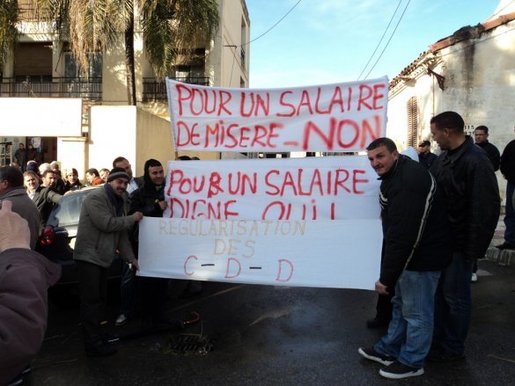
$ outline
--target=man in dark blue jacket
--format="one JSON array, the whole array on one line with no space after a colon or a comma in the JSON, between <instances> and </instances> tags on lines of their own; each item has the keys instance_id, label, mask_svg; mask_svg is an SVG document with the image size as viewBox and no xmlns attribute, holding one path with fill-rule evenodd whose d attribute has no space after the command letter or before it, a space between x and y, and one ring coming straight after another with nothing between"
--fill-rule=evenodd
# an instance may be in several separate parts
<instances>
[{"instance_id":1,"label":"man in dark blue jacket","mask_svg":"<svg viewBox=\"0 0 515 386\"><path fill-rule=\"evenodd\" d=\"M400 379L424 374L423 364L431 346L434 315L434 298L441 271L448 265L452 253L451 240L446 212L437 190L436 182L425 167L407 157L399 154L393 141L388 138L380 138L375 140L367 147L368 157L381 182L380 192L381 214L383 229L383 247L380 277L374 286L380 295L386 295L394 288L392 319L387 333L372 348L359 348L359 354L368 359L387 366L379 371L385 378Z\"/></svg>"}]
</instances>

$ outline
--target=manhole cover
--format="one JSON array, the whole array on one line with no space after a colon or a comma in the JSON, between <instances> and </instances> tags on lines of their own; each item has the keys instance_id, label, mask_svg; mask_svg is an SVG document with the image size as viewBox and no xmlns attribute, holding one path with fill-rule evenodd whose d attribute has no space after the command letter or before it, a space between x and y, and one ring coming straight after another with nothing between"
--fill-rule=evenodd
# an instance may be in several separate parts
<instances>
[{"instance_id":1,"label":"manhole cover","mask_svg":"<svg viewBox=\"0 0 515 386\"><path fill-rule=\"evenodd\" d=\"M207 337L198 335L174 335L169 338L167 346L162 350L166 353L170 353L180 355L207 355L209 351L213 351L213 345Z\"/></svg>"}]
</instances>

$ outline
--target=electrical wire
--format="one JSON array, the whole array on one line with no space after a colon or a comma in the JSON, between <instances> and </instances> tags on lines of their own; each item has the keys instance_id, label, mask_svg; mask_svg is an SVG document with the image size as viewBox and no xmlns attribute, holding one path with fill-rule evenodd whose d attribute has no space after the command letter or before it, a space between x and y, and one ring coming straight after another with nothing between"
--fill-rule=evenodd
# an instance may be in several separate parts
<instances>
[{"instance_id":1,"label":"electrical wire","mask_svg":"<svg viewBox=\"0 0 515 386\"><path fill-rule=\"evenodd\" d=\"M394 35L399 25L402 20L405 13L411 1L412 0L408 0L404 9L389 39L374 64L365 77L366 80L370 74L373 70L379 61L386 50Z\"/></svg>"},{"instance_id":2,"label":"electrical wire","mask_svg":"<svg viewBox=\"0 0 515 386\"><path fill-rule=\"evenodd\" d=\"M403 0L399 0L398 4L387 25L380 39L373 52L370 56L366 64L359 75L357 79L359 81L361 77L365 71L376 53L382 42L400 6Z\"/></svg>"},{"instance_id":3,"label":"electrical wire","mask_svg":"<svg viewBox=\"0 0 515 386\"><path fill-rule=\"evenodd\" d=\"M234 66L234 64L236 60L236 49L241 48L248 46L253 42L259 39L264 36L272 30L290 14L298 5L302 0L298 0L281 18L268 29L261 34L255 38L243 44L239 45L229 46L232 48L234 48L232 65L231 66L231 71L230 78L232 81L232 77Z\"/></svg>"},{"instance_id":4,"label":"electrical wire","mask_svg":"<svg viewBox=\"0 0 515 386\"><path fill-rule=\"evenodd\" d=\"M272 30L290 14L298 5L302 0L298 0L282 17L267 30L258 36L246 43L241 45L240 47L242 47L250 45L250 43L254 42L264 36Z\"/></svg>"}]
</instances>

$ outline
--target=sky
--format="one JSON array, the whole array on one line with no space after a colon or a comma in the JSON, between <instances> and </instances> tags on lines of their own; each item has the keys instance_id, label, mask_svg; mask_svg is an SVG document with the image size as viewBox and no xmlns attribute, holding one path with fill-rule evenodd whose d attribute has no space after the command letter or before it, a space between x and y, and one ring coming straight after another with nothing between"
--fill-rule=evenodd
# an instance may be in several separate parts
<instances>
[{"instance_id":1,"label":"sky","mask_svg":"<svg viewBox=\"0 0 515 386\"><path fill-rule=\"evenodd\" d=\"M377 78L387 75L390 81L433 43L452 34L463 26L474 25L483 22L495 13L500 0L302 0L287 16L268 32L299 0L246 0L250 21L250 88L272 88L334 83Z\"/></svg>"}]
</instances>

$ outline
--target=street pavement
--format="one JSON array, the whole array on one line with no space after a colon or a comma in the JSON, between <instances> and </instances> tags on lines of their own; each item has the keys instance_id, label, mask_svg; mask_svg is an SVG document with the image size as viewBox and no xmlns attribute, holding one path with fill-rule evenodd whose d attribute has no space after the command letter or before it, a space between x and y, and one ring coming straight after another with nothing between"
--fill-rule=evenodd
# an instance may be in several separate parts
<instances>
[{"instance_id":1,"label":"street pavement","mask_svg":"<svg viewBox=\"0 0 515 386\"><path fill-rule=\"evenodd\" d=\"M465 361L444 364L426 363L424 376L400 381L385 380L377 373L381 365L362 359L357 352L358 347L371 345L382 335L381 331L366 329L365 321L374 316L376 296L372 291L307 288L293 288L204 282L202 294L185 299L179 297L186 284L176 280L171 287L167 310L170 317L187 319L193 310L201 315L201 322L178 332L165 332L144 336L123 338L115 344L119 351L116 355L104 358L87 358L83 351L78 323L79 317L77 306L65 308L52 304L47 335L39 354L32 364L33 372L26 379L26 384L35 385L318 385L383 385L396 383L410 385L515 385L515 260L509 267L492 260L480 260L478 282L472 284L474 308ZM132 320L125 326L111 329L117 333L125 335L139 331L140 321ZM115 319L119 300L114 296L109 309L111 320ZM492 245L502 242L503 225L500 221Z\"/></svg>"}]
</instances>

